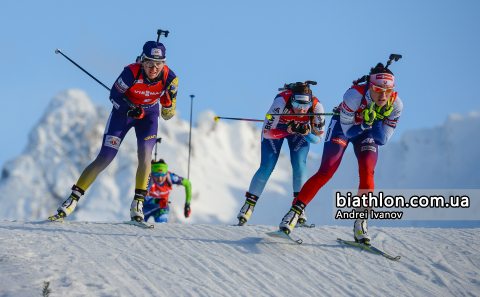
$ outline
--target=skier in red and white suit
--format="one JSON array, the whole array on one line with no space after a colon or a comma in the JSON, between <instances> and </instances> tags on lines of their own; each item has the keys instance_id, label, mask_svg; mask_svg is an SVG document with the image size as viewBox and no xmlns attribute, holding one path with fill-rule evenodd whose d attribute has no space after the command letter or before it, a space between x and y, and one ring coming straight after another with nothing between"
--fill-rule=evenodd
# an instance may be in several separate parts
<instances>
[{"instance_id":1,"label":"skier in red and white suit","mask_svg":"<svg viewBox=\"0 0 480 297\"><path fill-rule=\"evenodd\" d=\"M352 86L343 96L343 101L338 108L340 115L332 117L331 121L326 133L324 148L321 165L317 173L310 178L302 188L297 198L293 200L293 205L280 224L280 229L288 234L293 230L299 215L322 187L329 181L340 165L343 155L349 143L353 144L355 153L358 160L360 181L358 194L360 195L374 190L374 170L377 162L379 146L385 145L392 135L402 112L403 106L402 102L394 90L394 77L392 72L379 62L376 67L371 69L369 85ZM354 237L356 241L367 243L371 240L367 233L367 220L357 219L354 225Z\"/></svg>"}]
</instances>

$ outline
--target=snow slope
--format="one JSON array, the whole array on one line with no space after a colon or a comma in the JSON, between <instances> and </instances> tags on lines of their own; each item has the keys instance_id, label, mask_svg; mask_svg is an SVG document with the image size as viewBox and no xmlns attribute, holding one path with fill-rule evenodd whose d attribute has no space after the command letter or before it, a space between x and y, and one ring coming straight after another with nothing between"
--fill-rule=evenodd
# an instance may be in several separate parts
<instances>
[{"instance_id":1,"label":"snow slope","mask_svg":"<svg viewBox=\"0 0 480 297\"><path fill-rule=\"evenodd\" d=\"M480 296L480 229L371 228L370 232L376 247L389 253L402 256L400 261L394 262L377 255L336 242L336 237L351 239L350 227L325 226L312 229L298 228L292 235L305 241L300 245L267 237L264 233L277 229L272 226L249 226L241 227L222 225L155 224L155 229L148 230L115 222L82 222L54 223L42 221L0 221L0 296L40 296L44 281L50 282L51 297L60 296Z\"/></svg>"},{"instance_id":2,"label":"snow slope","mask_svg":"<svg viewBox=\"0 0 480 297\"><path fill-rule=\"evenodd\" d=\"M0 183L0 219L17 220L41 220L54 213L56 208L68 197L71 185L76 182L81 172L96 156L100 148L104 128L110 111L103 107L95 107L85 93L79 90L69 90L58 95L53 99L39 122L31 131L28 146L19 156L4 166ZM185 195L183 188L175 188L171 196L172 222L212 224L235 223L237 213L244 201L250 182L260 163L260 132L252 123L235 121L213 121L215 114L206 110L196 120L192 132L192 151L190 173L192 184L192 216L188 219L183 218L183 206ZM411 131L404 134L400 142L392 142L381 148L375 176L376 187L386 189L463 189L478 189L480 185L480 156L477 151L480 144L480 114L473 113L466 115L451 115L441 127ZM134 132L130 132L122 144L117 157L88 190L69 220L92 221L120 221L129 217L129 206L133 196L134 176L137 164ZM274 225L279 223L292 201L291 167L288 155L282 153L278 163L255 209L250 224ZM358 164L353 152L349 147L336 174L308 206L307 213L310 221L319 225L351 225L351 221L334 221L332 213L332 189L354 189L358 187ZM176 117L168 121L160 120L158 136L163 138L158 150L158 156L166 160L171 171L186 177L188 170L188 142L189 124ZM321 156L310 154L307 162L308 176L314 174L320 165ZM376 222L380 226L390 223L396 226L416 226L416 221L392 222ZM440 221L430 221L429 226L453 226ZM456 227L473 225L456 222ZM471 203L480 203L477 199Z\"/></svg>"}]
</instances>

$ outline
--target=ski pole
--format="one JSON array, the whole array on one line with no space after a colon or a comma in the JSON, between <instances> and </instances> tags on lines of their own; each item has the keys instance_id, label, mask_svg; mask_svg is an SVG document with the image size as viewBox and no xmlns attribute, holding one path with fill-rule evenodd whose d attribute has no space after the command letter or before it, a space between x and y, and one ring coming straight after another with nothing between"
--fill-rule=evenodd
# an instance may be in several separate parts
<instances>
[{"instance_id":1,"label":"ski pole","mask_svg":"<svg viewBox=\"0 0 480 297\"><path fill-rule=\"evenodd\" d=\"M217 116L213 119L216 121L218 121L220 119L225 119L234 120L245 121L262 122L264 122L264 120L249 119L235 118L221 117Z\"/></svg>"},{"instance_id":2,"label":"ski pole","mask_svg":"<svg viewBox=\"0 0 480 297\"><path fill-rule=\"evenodd\" d=\"M158 143L161 143L161 139L163 138L158 138L156 139L155 148L155 156L154 161L157 162L157 151Z\"/></svg>"},{"instance_id":3,"label":"ski pole","mask_svg":"<svg viewBox=\"0 0 480 297\"><path fill-rule=\"evenodd\" d=\"M56 49L55 52L56 54L60 54L63 56L80 69L88 75L105 88L110 92L112 90L109 88L92 75L76 63L64 54L62 53L60 49ZM130 106L128 107L134 108L138 107L131 102L131 101L124 97L123 99L126 104Z\"/></svg>"},{"instance_id":4,"label":"ski pole","mask_svg":"<svg viewBox=\"0 0 480 297\"><path fill-rule=\"evenodd\" d=\"M64 54L62 53L60 49L56 49L55 52L56 54L60 54L59 53L65 57L67 59L92 78L100 84L109 91L111 91L111 90L96 78L80 66Z\"/></svg>"},{"instance_id":5,"label":"ski pole","mask_svg":"<svg viewBox=\"0 0 480 297\"><path fill-rule=\"evenodd\" d=\"M316 115L332 116L339 115L339 113L303 113L305 114L298 113L294 113L292 114L266 114L266 118L269 119L271 119L273 115L274 116L280 115L281 116L318 116Z\"/></svg>"},{"instance_id":6,"label":"ski pole","mask_svg":"<svg viewBox=\"0 0 480 297\"><path fill-rule=\"evenodd\" d=\"M193 98L195 97L194 95L190 95L191 99L191 108L190 121L190 125L189 142L189 148L188 165L188 170L187 179L189 179L190 164L191 146L191 137L192 121L193 103ZM167 33L168 35L168 30Z\"/></svg>"}]
</instances>

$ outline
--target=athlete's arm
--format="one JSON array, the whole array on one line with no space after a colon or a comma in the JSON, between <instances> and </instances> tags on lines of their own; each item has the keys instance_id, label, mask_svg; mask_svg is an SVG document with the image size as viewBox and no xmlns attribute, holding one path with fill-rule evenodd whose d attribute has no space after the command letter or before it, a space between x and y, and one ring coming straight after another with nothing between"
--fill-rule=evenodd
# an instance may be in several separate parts
<instances>
[{"instance_id":1,"label":"athlete's arm","mask_svg":"<svg viewBox=\"0 0 480 297\"><path fill-rule=\"evenodd\" d=\"M365 127L363 124L355 125L355 112L360 106L362 99L363 95L357 90L353 88L344 93L343 100L340 107L340 121L342 129L345 135L349 138L357 136L363 133L364 131L369 130L369 127Z\"/></svg>"},{"instance_id":2,"label":"athlete's arm","mask_svg":"<svg viewBox=\"0 0 480 297\"><path fill-rule=\"evenodd\" d=\"M169 108L173 106L175 109L175 104L177 93L178 83L178 79L175 74L170 68L169 70L165 85L166 90L165 91L160 98L160 102L163 107Z\"/></svg>"},{"instance_id":3,"label":"athlete's arm","mask_svg":"<svg viewBox=\"0 0 480 297\"><path fill-rule=\"evenodd\" d=\"M183 180L182 184L185 188L186 198L186 204L190 204L191 200L191 184L189 180L185 178L183 178Z\"/></svg>"},{"instance_id":4,"label":"athlete's arm","mask_svg":"<svg viewBox=\"0 0 480 297\"><path fill-rule=\"evenodd\" d=\"M309 134L305 136L305 139L310 143L312 143L316 144L320 142L323 137L323 135L325 127L325 118L322 114L322 116L315 116L314 118L313 125L311 125L311 129ZM318 101L315 107L314 112L315 113L324 113L324 109L322 104Z\"/></svg>"},{"instance_id":5,"label":"athlete's arm","mask_svg":"<svg viewBox=\"0 0 480 297\"><path fill-rule=\"evenodd\" d=\"M182 185L185 187L186 199L186 203L188 203L189 205L191 198L191 184L189 180L185 178L183 178L175 174L170 172L170 176L172 183L178 185Z\"/></svg>"},{"instance_id":6,"label":"athlete's arm","mask_svg":"<svg viewBox=\"0 0 480 297\"><path fill-rule=\"evenodd\" d=\"M382 121L375 121L372 127L372 135L375 141L376 141L381 145L385 145L393 134L403 109L403 104L398 95L394 103L392 113Z\"/></svg>"},{"instance_id":7,"label":"athlete's arm","mask_svg":"<svg viewBox=\"0 0 480 297\"><path fill-rule=\"evenodd\" d=\"M124 114L130 107L125 103L124 98L126 98L124 93L132 86L135 79L133 72L130 68L125 68L115 82L111 89L110 96L110 100L115 108L121 113Z\"/></svg>"},{"instance_id":8,"label":"athlete's arm","mask_svg":"<svg viewBox=\"0 0 480 297\"><path fill-rule=\"evenodd\" d=\"M284 108L285 108L286 103L282 96L278 95L274 100L269 110L268 109L268 114L277 114L282 113ZM263 138L263 133L271 129L275 129L277 127L279 120L281 116L273 116L269 119L265 118L264 123L262 130L263 131L262 136Z\"/></svg>"}]
</instances>

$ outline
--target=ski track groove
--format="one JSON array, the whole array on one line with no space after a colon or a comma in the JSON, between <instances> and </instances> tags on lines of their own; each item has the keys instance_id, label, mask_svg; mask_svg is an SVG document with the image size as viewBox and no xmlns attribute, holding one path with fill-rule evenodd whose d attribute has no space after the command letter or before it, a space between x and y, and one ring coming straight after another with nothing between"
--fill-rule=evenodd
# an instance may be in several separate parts
<instances>
[{"instance_id":1,"label":"ski track groove","mask_svg":"<svg viewBox=\"0 0 480 297\"><path fill-rule=\"evenodd\" d=\"M136 254L132 254L132 251L128 249L126 251L114 246L108 245L103 241L102 243L106 245L111 249L115 249L117 252L122 253L113 258L126 270L133 270L128 268L138 269L138 267L131 266L130 262L135 262L133 261L121 261L117 259L121 256L131 257L144 262L146 262L149 264L158 265L161 263L155 263L143 258L143 257ZM130 241L123 245L127 247L132 246L139 243L145 236L144 234L135 234L128 237L134 237L134 239ZM124 282L120 281L121 286L128 290L133 297L137 292L132 291L129 287L124 287ZM175 274L167 270L163 269L165 271L173 275L182 279L183 280L188 280L183 277ZM151 288L156 288L150 281L144 285L146 285ZM67 235L65 235L71 242L76 243L70 239ZM144 231L144 232L148 230L146 230L139 229L139 232ZM197 285L202 286L201 284L195 283L193 284ZM154 293L162 293L158 291ZM140 255L144 253L139 252ZM77 244L80 248L82 247ZM148 292L151 294L153 292ZM107 273L110 271L106 271Z\"/></svg>"},{"instance_id":2,"label":"ski track groove","mask_svg":"<svg viewBox=\"0 0 480 297\"><path fill-rule=\"evenodd\" d=\"M141 247L138 253L143 256L140 256L136 254L132 255L132 254L124 251L120 251L125 255L128 255L138 259L137 260L145 262L154 266L154 269L159 269L168 274L189 282L196 286L203 287L211 292L216 294L221 295L221 294L212 289L207 287L202 284L195 282L189 279L175 273L164 267L163 266L161 261L152 261L157 259L158 255L151 253L154 249L162 251L161 252L179 260L184 260L179 258L177 254L172 252L172 250L167 248L162 248L162 245L169 244L171 240L158 241L154 235L148 233L153 233L152 230L145 230L139 229L145 233L146 231L145 237L142 233L141 238L138 238L139 234L137 234L137 240L131 242L136 243L146 239L145 245L152 247L152 249L142 249ZM145 255L147 252L153 255L153 259L147 259ZM159 246L152 245L154 240ZM204 296L209 296L209 294ZM161 238L165 239L164 237Z\"/></svg>"},{"instance_id":3,"label":"ski track groove","mask_svg":"<svg viewBox=\"0 0 480 297\"><path fill-rule=\"evenodd\" d=\"M188 271L192 269L198 270L198 267L192 267L187 259L179 257L178 253L171 252L175 250L178 250L178 246L175 246L171 239L164 240L160 242L156 237L152 236L152 242L156 243L160 246L166 246L162 250L169 256L176 259L176 263L181 265L180 269L184 268L185 272L189 275L189 274L195 274ZM219 293L216 289L213 289L203 284L184 278L186 280L193 284L206 289L210 291L219 295L224 295L224 293ZM181 250L183 256L187 256L190 260L196 262L195 255L191 255ZM181 239L173 239L176 240L181 241ZM171 249L169 246L166 245L171 245ZM181 233L180 236L184 236ZM157 264L161 266L161 263ZM171 271L168 272L172 273ZM162 238L165 239L165 237ZM149 243L152 244L154 243Z\"/></svg>"},{"instance_id":4,"label":"ski track groove","mask_svg":"<svg viewBox=\"0 0 480 297\"><path fill-rule=\"evenodd\" d=\"M92 269L91 273L94 273L96 275L95 279L99 278L103 280L105 283L110 284L110 281L104 276L112 273L109 271L111 270L105 269L101 266L96 266L97 269L100 269L100 272L96 270L95 271ZM67 240L76 245L78 249L84 252L80 255L88 257L92 262L95 262L90 254L91 252L83 247L70 237L68 233L63 234L63 235ZM119 281L114 284L112 284L113 286L118 288L121 284L123 288L124 287L122 282L120 279L116 278ZM133 297L134 293L127 287L124 288L128 290L128 291ZM93 235L87 235L87 237L89 237L96 234L91 234ZM101 273L104 272L106 273Z\"/></svg>"},{"instance_id":5,"label":"ski track groove","mask_svg":"<svg viewBox=\"0 0 480 297\"><path fill-rule=\"evenodd\" d=\"M115 261L124 267L128 267L120 261L121 257L126 257L138 258L138 254L132 254L131 250L126 251L121 249L123 246L123 249L126 245L114 237L110 239L112 239L120 245L120 248L111 244L105 240L104 240L94 233L93 237L94 237L104 245L110 250L114 250L119 253L112 257L112 260ZM148 274L139 274L149 281L147 283L149 291L148 290L149 295L153 295L163 293L157 289L153 283L148 279ZM118 283L125 287L125 283L120 280ZM126 287L132 295L137 292L132 292L130 288ZM129 261L125 261L130 267L135 268L131 265ZM137 240L139 241L142 239L140 238Z\"/></svg>"},{"instance_id":6,"label":"ski track groove","mask_svg":"<svg viewBox=\"0 0 480 297\"><path fill-rule=\"evenodd\" d=\"M415 296L404 283L405 278L404 273L405 272L398 269L397 270L398 263L387 259L386 262L388 266L391 270L390 275L392 275L396 281L404 290L404 292L408 294L408 296ZM381 244L382 243L379 248L381 250L385 252L384 249L385 243L387 240L387 238L380 238L383 236L378 236L377 232L377 237L378 237L381 237L377 239L381 240ZM386 236L390 242L395 241L395 239L391 236L385 232L382 232L381 235ZM379 242L375 239L375 243ZM404 259L404 257L402 254L402 258ZM393 255L391 256L395 256L397 255ZM402 259L399 260L402 261Z\"/></svg>"},{"instance_id":7,"label":"ski track groove","mask_svg":"<svg viewBox=\"0 0 480 297\"><path fill-rule=\"evenodd\" d=\"M441 264L435 264L434 266L438 268L439 270L449 274L453 276L455 281L462 280L462 276L460 274L457 269L448 263L452 262L445 258L444 253L439 253L446 264L447 265ZM461 257L468 260L469 264L471 264L474 268L478 269L477 265L474 265L472 261L465 253L465 251L462 251L455 242L451 241L447 236L442 238L451 244L446 245L446 249L451 249L452 246L457 248L454 249L455 257ZM449 290L452 295L455 295L450 286L451 282L450 280L448 284L444 284ZM466 270L465 264L460 267L464 270ZM460 284L465 289L466 284ZM452 252L446 254L451 257ZM439 274L439 272L433 271L434 273ZM438 277L442 277L443 281L443 275Z\"/></svg>"},{"instance_id":8,"label":"ski track groove","mask_svg":"<svg viewBox=\"0 0 480 297\"><path fill-rule=\"evenodd\" d=\"M238 250L240 248L238 246L228 245L228 242L221 242L222 241L226 241L227 239L224 234L220 235L217 230L217 228L212 228L212 230L209 230L208 235L216 238L220 238L219 242L214 242L214 245L218 246L222 246L226 253L215 253L216 255L215 262L212 261L212 265L217 269L218 269L220 274L226 277L230 281L238 285L241 291L242 292L229 292L229 296L230 295L234 294L238 296L245 296L249 294L253 295L262 293L265 294L262 290L257 290L256 288L252 288L252 282L258 281L254 278L248 277L248 274L250 274L250 270L244 270L242 274L247 278L239 278L242 282L241 284L228 275L231 271L240 270L241 272L242 267L233 267L228 258L228 254L230 250L234 249ZM238 257L241 257L242 261L247 266L258 265L258 263L254 263L250 264L252 255L243 253ZM256 273L259 274L270 273L267 271L262 267L257 267L263 269L263 271ZM242 288L248 288L248 291L246 291ZM231 233L230 229L227 231ZM245 249L242 246L241 249ZM206 258L205 261L209 261ZM248 278L251 281L247 281ZM268 284L262 284L265 286Z\"/></svg>"},{"instance_id":9,"label":"ski track groove","mask_svg":"<svg viewBox=\"0 0 480 297\"><path fill-rule=\"evenodd\" d=\"M430 271L435 277L444 287L440 286L433 289L429 288L429 292L427 292L433 296L443 296L449 288L438 275L429 267L424 266L420 267L413 263L419 263L418 258L420 258L419 254L423 254L423 259L431 259L431 252L426 252L426 250L418 250L418 240L416 245L410 245L408 250L412 251L407 254L412 257L411 259L406 256L402 255L402 259L405 267L410 267L410 271L412 271L417 274L417 277L409 278L408 271L397 272L405 281L402 282L398 276L397 277L401 283L407 282L417 286L417 278L424 278L425 271ZM393 246L403 246L407 247L406 242L410 242L407 239L401 240L397 238L387 235L392 242L400 243ZM414 261L415 257L418 259ZM433 234L429 234L430 236Z\"/></svg>"},{"instance_id":10,"label":"ski track groove","mask_svg":"<svg viewBox=\"0 0 480 297\"><path fill-rule=\"evenodd\" d=\"M413 252L408 252L412 257L411 261L407 262L407 258L402 256L402 260L404 260L405 266L410 268L410 272L416 273L420 278L427 274L426 271L430 271L435 278L433 281L437 282L441 285L435 288L435 292L431 292L432 296L444 295L447 291L450 295L455 295L451 288L450 281L438 272L441 271L447 273L456 280L464 280L458 274L457 270L451 266L443 268L444 265L437 264L441 262L449 263L441 251L442 251L444 246L439 246L443 248L438 250L439 245L436 245L437 249L433 251L429 249L418 249L417 246L421 245L422 241L430 240L435 238L435 242L441 242L446 238L441 235L436 235L435 229L429 229L428 234L422 234L428 231L425 230L417 231L425 236L421 236L416 245L407 245L408 240L401 241L398 237L396 238L390 236L390 240L393 242L397 241ZM418 258L428 259L431 267L427 266L419 267L413 263L418 263L419 262ZM401 273L403 278L408 282L412 280L405 276L409 271ZM466 282L459 282L462 283L459 287L461 290L465 290ZM425 241L425 247L429 247L432 245ZM452 269L455 273L448 271ZM438 268L435 271L432 267ZM438 256L434 258L434 253ZM418 260L413 261L414 257ZM439 260L435 260L438 258L442 258ZM425 257L420 257L421 254Z\"/></svg>"}]
</instances>

